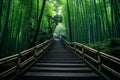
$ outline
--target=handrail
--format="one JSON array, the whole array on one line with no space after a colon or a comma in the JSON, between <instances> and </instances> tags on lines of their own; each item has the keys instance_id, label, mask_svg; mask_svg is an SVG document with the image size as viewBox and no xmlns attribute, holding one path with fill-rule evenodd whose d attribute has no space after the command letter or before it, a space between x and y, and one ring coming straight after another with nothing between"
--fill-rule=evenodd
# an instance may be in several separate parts
<instances>
[{"instance_id":1,"label":"handrail","mask_svg":"<svg viewBox=\"0 0 120 80\"><path fill-rule=\"evenodd\" d=\"M40 44L36 45L36 46L21 52L7 57L0 59L0 66L1 66L5 67L3 66L7 63L16 62L14 61L18 62L14 64L17 64L7 69L2 72L0 72L0 79L5 78L7 76L12 75L10 74L14 73L18 75L21 73L20 69L27 65L32 61L36 61L36 59L40 57L38 56L45 51L52 43L53 42L53 38L49 39L51 40L46 40L46 41ZM32 55L29 54L33 53L32 54ZM22 58L26 57L25 58L25 59Z\"/></svg>"},{"instance_id":2,"label":"handrail","mask_svg":"<svg viewBox=\"0 0 120 80\"><path fill-rule=\"evenodd\" d=\"M110 65L109 67L106 63L102 62L102 58L104 58L104 59L114 63L120 66L120 59L118 58L107 54L94 49L84 45L80 43L74 42L69 42L64 39L63 40L66 46L70 48L81 55L83 60L86 60L86 58L90 59L90 60L98 65L97 67L96 67L98 72L102 73L102 69L108 70L107 71L111 74L112 74L118 78L120 78L120 72L116 70L113 68L112 69ZM98 58L95 58L90 55L88 54L92 54L93 55L97 57ZM87 52L85 52L86 50L90 52L91 53L87 54Z\"/></svg>"}]
</instances>

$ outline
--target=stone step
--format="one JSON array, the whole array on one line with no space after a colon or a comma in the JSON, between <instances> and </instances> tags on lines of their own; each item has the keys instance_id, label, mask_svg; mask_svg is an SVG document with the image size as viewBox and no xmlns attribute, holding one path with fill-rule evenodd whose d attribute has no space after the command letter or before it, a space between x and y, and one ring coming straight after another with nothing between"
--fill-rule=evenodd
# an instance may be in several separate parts
<instances>
[{"instance_id":1,"label":"stone step","mask_svg":"<svg viewBox=\"0 0 120 80\"><path fill-rule=\"evenodd\" d=\"M83 63L83 61L82 60L76 61L50 61L46 60L48 61L43 61L39 60L38 63Z\"/></svg>"},{"instance_id":2,"label":"stone step","mask_svg":"<svg viewBox=\"0 0 120 80\"><path fill-rule=\"evenodd\" d=\"M86 64L82 63L81 64L77 63L37 63L33 66L39 66L37 67L41 66L46 67L44 66L52 67L50 66L61 67L86 67Z\"/></svg>"},{"instance_id":3,"label":"stone step","mask_svg":"<svg viewBox=\"0 0 120 80\"><path fill-rule=\"evenodd\" d=\"M26 80L99 80L99 75L98 75L94 73L75 73L71 72L73 73L69 73L61 72L63 73L57 72L29 72L24 75L24 78L21 79Z\"/></svg>"},{"instance_id":4,"label":"stone step","mask_svg":"<svg viewBox=\"0 0 120 80\"><path fill-rule=\"evenodd\" d=\"M84 73L88 73L93 72L92 69L88 68L69 68L55 67L32 67L30 70L30 71L35 72L71 72Z\"/></svg>"}]
</instances>

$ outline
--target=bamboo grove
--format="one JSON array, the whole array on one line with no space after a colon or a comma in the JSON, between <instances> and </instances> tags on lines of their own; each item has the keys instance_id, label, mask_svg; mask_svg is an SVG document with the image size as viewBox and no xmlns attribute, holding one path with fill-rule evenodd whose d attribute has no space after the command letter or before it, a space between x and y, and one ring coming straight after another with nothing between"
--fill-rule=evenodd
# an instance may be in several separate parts
<instances>
[{"instance_id":1,"label":"bamboo grove","mask_svg":"<svg viewBox=\"0 0 120 80\"><path fill-rule=\"evenodd\" d=\"M51 38L55 28L58 24L59 21L60 23L60 16L56 14L57 10L56 8L59 7L60 2L56 2L56 4L54 4L52 0L0 0L0 57L3 57L11 55L19 52L34 46L35 45L40 43L46 40L47 39Z\"/></svg>"},{"instance_id":2,"label":"bamboo grove","mask_svg":"<svg viewBox=\"0 0 120 80\"><path fill-rule=\"evenodd\" d=\"M82 43L90 43L101 42L108 39L113 38L119 38L120 36L120 4L120 0L66 0L65 4L64 2L63 14L64 24L66 27L66 38L71 41L76 41Z\"/></svg>"},{"instance_id":3,"label":"bamboo grove","mask_svg":"<svg viewBox=\"0 0 120 80\"><path fill-rule=\"evenodd\" d=\"M119 39L118 42L120 45L120 0L0 0L0 57L3 57L11 55L27 49L36 45L44 41L53 37L54 31L58 33L60 33L68 40L72 42L79 42L85 44L93 43L94 44L97 42L101 43L102 42L107 41L110 39ZM64 28L57 28L60 30L55 30L57 26L60 22ZM119 45L119 49L120 51L120 47Z\"/></svg>"}]
</instances>

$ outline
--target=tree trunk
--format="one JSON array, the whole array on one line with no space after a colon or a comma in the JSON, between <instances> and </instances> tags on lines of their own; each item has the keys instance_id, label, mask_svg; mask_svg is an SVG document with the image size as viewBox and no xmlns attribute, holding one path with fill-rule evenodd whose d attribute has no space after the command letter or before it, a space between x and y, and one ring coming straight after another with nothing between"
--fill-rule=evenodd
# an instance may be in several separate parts
<instances>
[{"instance_id":1,"label":"tree trunk","mask_svg":"<svg viewBox=\"0 0 120 80\"><path fill-rule=\"evenodd\" d=\"M15 38L16 42L16 46L15 49L16 47L15 52L16 53L20 51L20 47L19 44L20 46L19 42L20 38L19 40L20 30L20 29L22 21L22 14L23 16L22 11L22 5L20 5L19 10L19 14L20 12L19 17L19 22L17 26L16 39Z\"/></svg>"},{"instance_id":2,"label":"tree trunk","mask_svg":"<svg viewBox=\"0 0 120 80\"><path fill-rule=\"evenodd\" d=\"M31 47L35 46L37 37L38 36L40 27L43 14L45 8L46 2L46 0L43 0L43 3L40 15L38 20L38 24L36 29L34 37L30 45L30 47Z\"/></svg>"},{"instance_id":3,"label":"tree trunk","mask_svg":"<svg viewBox=\"0 0 120 80\"><path fill-rule=\"evenodd\" d=\"M67 1L67 8L68 14L68 18L69 30L70 41L72 42L72 37L71 24L71 17L69 7L68 0Z\"/></svg>"},{"instance_id":4,"label":"tree trunk","mask_svg":"<svg viewBox=\"0 0 120 80\"><path fill-rule=\"evenodd\" d=\"M28 20L27 25L28 23L27 31L27 35L26 40L27 42L26 41L26 46L29 48L30 43L32 35L31 37L30 34L30 30L32 25L31 18L33 5L33 0L30 0L29 13L28 12L29 17L28 15Z\"/></svg>"},{"instance_id":5,"label":"tree trunk","mask_svg":"<svg viewBox=\"0 0 120 80\"><path fill-rule=\"evenodd\" d=\"M3 0L0 0L0 18L1 16L2 10Z\"/></svg>"},{"instance_id":6,"label":"tree trunk","mask_svg":"<svg viewBox=\"0 0 120 80\"><path fill-rule=\"evenodd\" d=\"M117 6L117 4L116 0L114 0L114 2L113 0L111 4L113 5L114 20L115 28L117 31L117 36L115 37L120 37L120 26L119 28L120 22L120 18L119 20L120 16L119 9L118 10L119 6ZM113 27L113 29L114 29L114 28Z\"/></svg>"},{"instance_id":7,"label":"tree trunk","mask_svg":"<svg viewBox=\"0 0 120 80\"><path fill-rule=\"evenodd\" d=\"M38 23L39 13L39 0L37 0L37 21Z\"/></svg>"},{"instance_id":8,"label":"tree trunk","mask_svg":"<svg viewBox=\"0 0 120 80\"><path fill-rule=\"evenodd\" d=\"M0 26L2 26L1 22L2 14L2 10L3 0L0 0Z\"/></svg>"},{"instance_id":9,"label":"tree trunk","mask_svg":"<svg viewBox=\"0 0 120 80\"><path fill-rule=\"evenodd\" d=\"M4 25L3 29L4 28L1 36L0 43L0 52L1 50L0 54L2 51L6 51L5 47L6 48L7 47L6 44L8 37L8 26L9 16L11 3L11 0L8 1L7 12L5 21ZM4 55L5 55L5 54L4 53Z\"/></svg>"},{"instance_id":10,"label":"tree trunk","mask_svg":"<svg viewBox=\"0 0 120 80\"><path fill-rule=\"evenodd\" d=\"M109 39L111 37L111 33L110 24L108 18L107 10L106 5L106 0L103 0L104 9L105 13L106 25L106 26L108 30L107 31L107 35Z\"/></svg>"}]
</instances>

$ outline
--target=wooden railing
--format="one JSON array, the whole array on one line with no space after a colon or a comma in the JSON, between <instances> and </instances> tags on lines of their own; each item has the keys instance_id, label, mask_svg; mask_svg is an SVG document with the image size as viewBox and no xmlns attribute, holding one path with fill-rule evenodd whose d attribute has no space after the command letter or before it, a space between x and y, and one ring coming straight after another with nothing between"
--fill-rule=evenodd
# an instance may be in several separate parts
<instances>
[{"instance_id":1,"label":"wooden railing","mask_svg":"<svg viewBox=\"0 0 120 80\"><path fill-rule=\"evenodd\" d=\"M75 42L69 42L64 39L63 40L66 46L70 48L76 53L86 62L93 68L98 72L104 77L109 80L112 76L112 74L114 78L116 78L115 80L120 78L120 59L118 58L107 54L94 49L79 43ZM113 80L115 79L110 79Z\"/></svg>"},{"instance_id":2,"label":"wooden railing","mask_svg":"<svg viewBox=\"0 0 120 80\"><path fill-rule=\"evenodd\" d=\"M38 45L27 50L21 52L17 54L10 56L0 59L0 68L2 69L3 68L4 69L7 65L7 68L5 70L0 70L0 79L7 77L5 76L10 76L11 77L13 75L18 75L23 71L25 70L23 69L31 63L34 63L42 54L40 53L44 53L48 47L52 44L53 40L53 38L49 39L51 40L46 40L46 41Z\"/></svg>"}]
</instances>

